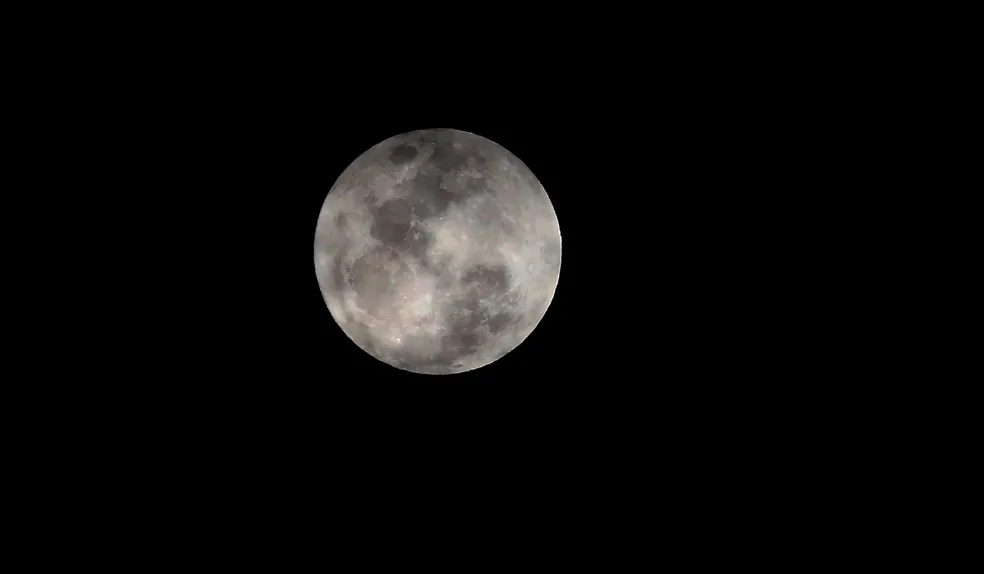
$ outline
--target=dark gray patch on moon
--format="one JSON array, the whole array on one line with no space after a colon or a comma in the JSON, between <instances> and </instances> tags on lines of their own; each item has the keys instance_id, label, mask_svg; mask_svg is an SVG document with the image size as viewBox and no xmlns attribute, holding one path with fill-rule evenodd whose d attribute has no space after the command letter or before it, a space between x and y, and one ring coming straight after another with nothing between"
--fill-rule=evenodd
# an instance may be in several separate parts
<instances>
[{"instance_id":1,"label":"dark gray patch on moon","mask_svg":"<svg viewBox=\"0 0 984 574\"><path fill-rule=\"evenodd\" d=\"M464 296L453 300L452 308L457 310L448 323L448 332L441 339L441 352L428 362L429 367L450 367L478 351L494 336L514 324L516 319L509 307L494 301L495 295L504 293L510 286L508 269L504 266L494 266L476 265L465 272L461 280Z\"/></svg>"},{"instance_id":2,"label":"dark gray patch on moon","mask_svg":"<svg viewBox=\"0 0 984 574\"><path fill-rule=\"evenodd\" d=\"M509 325L513 323L515 319L509 312L499 312L489 317L487 321L489 330L493 333L497 333L502 331Z\"/></svg>"},{"instance_id":3,"label":"dark gray patch on moon","mask_svg":"<svg viewBox=\"0 0 984 574\"><path fill-rule=\"evenodd\" d=\"M431 155L429 160L437 169L443 173L452 173L468 166L468 152L454 147L450 142L441 142L436 144Z\"/></svg>"},{"instance_id":4,"label":"dark gray patch on moon","mask_svg":"<svg viewBox=\"0 0 984 574\"><path fill-rule=\"evenodd\" d=\"M442 181L442 174L430 167L426 167L421 169L411 182L411 188L409 194L410 200L414 205L419 216L423 219L445 214L455 203L465 199L461 195L450 192Z\"/></svg>"},{"instance_id":5,"label":"dark gray patch on moon","mask_svg":"<svg viewBox=\"0 0 984 574\"><path fill-rule=\"evenodd\" d=\"M418 221L423 221L445 213L450 205L450 201L441 201L434 197L435 194L427 193L423 192L423 189L415 187L410 187L406 199L410 205L413 214Z\"/></svg>"},{"instance_id":6,"label":"dark gray patch on moon","mask_svg":"<svg viewBox=\"0 0 984 574\"><path fill-rule=\"evenodd\" d=\"M429 198L440 187L441 181L441 175L433 170L422 166L411 182L412 186L410 193L418 199Z\"/></svg>"},{"instance_id":7,"label":"dark gray patch on moon","mask_svg":"<svg viewBox=\"0 0 984 574\"><path fill-rule=\"evenodd\" d=\"M402 165L410 162L417 157L418 153L417 149L411 145L402 144L395 147L390 154L390 160L397 165Z\"/></svg>"},{"instance_id":8,"label":"dark gray patch on moon","mask_svg":"<svg viewBox=\"0 0 984 574\"><path fill-rule=\"evenodd\" d=\"M426 194L411 194L409 199L400 198L392 199L370 210L373 221L370 232L372 237L397 251L407 253L415 257L422 265L427 263L426 253L432 242L432 236L420 222L436 213L432 205L424 201Z\"/></svg>"},{"instance_id":9,"label":"dark gray patch on moon","mask_svg":"<svg viewBox=\"0 0 984 574\"><path fill-rule=\"evenodd\" d=\"M552 298L560 268L560 234L551 204L529 169L505 149L477 135L451 130L429 130L396 136L365 152L341 175L325 202L315 240L319 280L332 312L348 336L371 355L398 368L419 373L444 374L472 370L496 360L522 342L544 314Z\"/></svg>"},{"instance_id":10,"label":"dark gray patch on moon","mask_svg":"<svg viewBox=\"0 0 984 574\"><path fill-rule=\"evenodd\" d=\"M413 215L411 206L407 200L398 198L386 202L377 208L372 210L373 222L370 233L375 238L379 240L385 245L398 247L403 244L410 229Z\"/></svg>"},{"instance_id":11,"label":"dark gray patch on moon","mask_svg":"<svg viewBox=\"0 0 984 574\"><path fill-rule=\"evenodd\" d=\"M462 311L453 318L449 324L448 332L442 339L441 352L431 361L431 366L452 366L483 348L489 340L515 321L514 317L508 311L493 311L486 307L480 307L470 310L471 304L461 304Z\"/></svg>"}]
</instances>

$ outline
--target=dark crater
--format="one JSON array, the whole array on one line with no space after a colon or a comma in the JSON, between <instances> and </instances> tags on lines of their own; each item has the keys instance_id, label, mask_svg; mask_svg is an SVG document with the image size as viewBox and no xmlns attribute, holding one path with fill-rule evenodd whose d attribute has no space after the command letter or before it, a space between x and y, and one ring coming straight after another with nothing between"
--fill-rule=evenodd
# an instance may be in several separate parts
<instances>
[{"instance_id":1,"label":"dark crater","mask_svg":"<svg viewBox=\"0 0 984 574\"><path fill-rule=\"evenodd\" d=\"M450 141L436 143L428 162L433 165L442 173L448 173L460 170L468 165L469 153L467 149L459 149L454 147Z\"/></svg>"},{"instance_id":2,"label":"dark crater","mask_svg":"<svg viewBox=\"0 0 984 574\"><path fill-rule=\"evenodd\" d=\"M387 201L375 208L371 209L373 223L370 232L371 236L386 245L396 248L401 246L405 243L407 234L411 227L413 215L411 204L406 200L399 198Z\"/></svg>"},{"instance_id":3,"label":"dark crater","mask_svg":"<svg viewBox=\"0 0 984 574\"><path fill-rule=\"evenodd\" d=\"M404 144L395 146L389 155L389 157L391 162L398 165L403 165L408 163L417 157L418 151L415 147Z\"/></svg>"},{"instance_id":4,"label":"dark crater","mask_svg":"<svg viewBox=\"0 0 984 574\"><path fill-rule=\"evenodd\" d=\"M488 318L488 328L493 333L498 333L503 331L507 327L515 321L515 317L511 314L507 312L500 312L493 315Z\"/></svg>"},{"instance_id":5,"label":"dark crater","mask_svg":"<svg viewBox=\"0 0 984 574\"><path fill-rule=\"evenodd\" d=\"M415 212L419 218L425 219L441 215L447 212L451 206L465 199L465 196L449 191L442 182L442 176L429 166L419 171L411 182L411 188L409 194L409 201L413 204Z\"/></svg>"},{"instance_id":6,"label":"dark crater","mask_svg":"<svg viewBox=\"0 0 984 574\"><path fill-rule=\"evenodd\" d=\"M416 222L434 212L434 206L430 203L420 201L420 197L412 196L408 199L398 198L386 202L377 208L370 210L373 218L373 223L370 231L370 235L385 245L399 252L408 253L422 261L426 261L426 252L433 240L432 235Z\"/></svg>"}]
</instances>

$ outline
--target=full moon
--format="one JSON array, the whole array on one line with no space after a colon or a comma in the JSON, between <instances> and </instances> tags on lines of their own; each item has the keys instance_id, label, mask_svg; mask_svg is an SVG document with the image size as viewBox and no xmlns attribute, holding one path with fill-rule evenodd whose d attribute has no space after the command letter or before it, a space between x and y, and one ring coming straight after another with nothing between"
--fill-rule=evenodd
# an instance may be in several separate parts
<instances>
[{"instance_id":1,"label":"full moon","mask_svg":"<svg viewBox=\"0 0 984 574\"><path fill-rule=\"evenodd\" d=\"M481 136L457 130L441 129L410 132L387 139L362 154L341 174L329 192L321 210L315 233L315 268L322 295L334 320L354 343L380 361L402 370L425 374L452 374L473 370L492 363L520 345L539 323L555 295L561 264L561 236L556 213L541 184L525 164L501 146Z\"/></svg>"}]
</instances>

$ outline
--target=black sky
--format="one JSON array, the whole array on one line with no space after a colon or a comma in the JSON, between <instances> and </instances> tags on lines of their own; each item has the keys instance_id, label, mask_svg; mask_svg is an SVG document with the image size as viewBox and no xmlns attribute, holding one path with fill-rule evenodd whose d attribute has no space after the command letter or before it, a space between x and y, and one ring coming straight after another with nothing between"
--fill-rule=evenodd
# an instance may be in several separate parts
<instances>
[{"instance_id":1,"label":"black sky","mask_svg":"<svg viewBox=\"0 0 984 574\"><path fill-rule=\"evenodd\" d=\"M199 405L202 414L220 412L241 426L267 420L257 428L307 439L335 432L399 437L428 427L445 436L580 437L565 448L597 436L629 436L659 430L739 426L779 385L797 341L784 336L803 308L780 304L802 278L783 271L796 256L787 248L783 233L803 216L789 196L798 183L788 174L796 150L783 149L789 121L766 121L762 100L742 88L766 82L713 59L720 71L699 74L692 66L671 62L647 74L624 74L613 68L593 75L561 74L547 67L526 77L426 81L338 71L317 73L311 59L271 61L242 57L237 65L219 66L206 62L182 72L184 83L163 85L132 130L155 134L157 154L145 153L167 213L152 239L176 271L158 279L168 286L158 335L171 341L154 365L177 380L167 392L174 404ZM495 141L522 159L543 184L557 212L564 243L559 289L543 320L524 343L495 363L469 373L439 377L403 373L376 360L349 341L327 312L314 273L312 243L318 213L331 185L346 166L372 145L401 132L440 127L470 131Z\"/></svg>"}]
</instances>

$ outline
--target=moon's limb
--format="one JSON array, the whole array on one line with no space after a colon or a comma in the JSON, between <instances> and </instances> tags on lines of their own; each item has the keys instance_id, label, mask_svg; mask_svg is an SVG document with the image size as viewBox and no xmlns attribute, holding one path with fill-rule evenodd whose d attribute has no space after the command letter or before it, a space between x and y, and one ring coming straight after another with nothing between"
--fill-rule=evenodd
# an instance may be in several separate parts
<instances>
[{"instance_id":1,"label":"moon's limb","mask_svg":"<svg viewBox=\"0 0 984 574\"><path fill-rule=\"evenodd\" d=\"M561 259L561 238L556 214L543 188L525 164L501 146L474 134L453 130L425 130L395 136L366 151L343 172L330 191L319 216L315 237L315 264L318 281L330 313L349 338L374 357L397 368L418 373L445 374L469 371L493 362L519 345L535 328L551 302L558 283Z\"/></svg>"}]
</instances>

